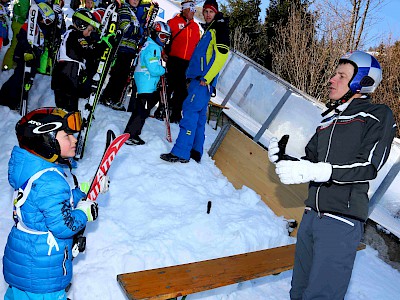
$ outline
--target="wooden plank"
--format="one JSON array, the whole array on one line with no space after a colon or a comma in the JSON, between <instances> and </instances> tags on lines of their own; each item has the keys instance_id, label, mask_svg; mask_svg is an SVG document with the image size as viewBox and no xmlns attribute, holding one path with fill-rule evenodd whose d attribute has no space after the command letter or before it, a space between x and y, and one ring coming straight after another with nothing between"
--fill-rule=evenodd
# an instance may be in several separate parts
<instances>
[{"instance_id":1,"label":"wooden plank","mask_svg":"<svg viewBox=\"0 0 400 300\"><path fill-rule=\"evenodd\" d=\"M224 286L289 270L293 267L294 259L295 244L286 246L231 256L187 264L143 271L118 275L117 280L130 299L168 299Z\"/></svg>"},{"instance_id":2,"label":"wooden plank","mask_svg":"<svg viewBox=\"0 0 400 300\"><path fill-rule=\"evenodd\" d=\"M266 150L232 125L213 157L216 165L234 186L239 189L244 185L252 189L261 196L262 200L272 209L277 216L283 216L287 219L294 219L300 223L304 209L304 201L307 197L308 189L308 184L292 185L285 185L281 183L275 172L275 167L268 159L268 154ZM296 235L297 229L292 234Z\"/></svg>"},{"instance_id":3,"label":"wooden plank","mask_svg":"<svg viewBox=\"0 0 400 300\"><path fill-rule=\"evenodd\" d=\"M133 300L166 299L174 298L220 287L266 276L276 274L292 269L294 264L295 244L236 255L192 263L136 272L130 273L120 274L116 277L120 285L124 290L129 299ZM365 249L365 244L360 243L357 250Z\"/></svg>"}]
</instances>

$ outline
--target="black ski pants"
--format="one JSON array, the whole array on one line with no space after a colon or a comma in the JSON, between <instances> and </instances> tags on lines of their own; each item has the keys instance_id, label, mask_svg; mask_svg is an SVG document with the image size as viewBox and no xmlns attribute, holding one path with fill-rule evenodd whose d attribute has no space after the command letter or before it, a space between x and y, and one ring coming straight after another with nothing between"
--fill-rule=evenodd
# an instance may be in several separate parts
<instances>
[{"instance_id":1,"label":"black ski pants","mask_svg":"<svg viewBox=\"0 0 400 300\"><path fill-rule=\"evenodd\" d=\"M128 122L124 132L129 133L131 137L135 137L140 135L146 119L149 117L151 109L154 107L159 100L159 95L158 91L151 93L146 93L138 94L134 104L133 112Z\"/></svg>"},{"instance_id":2,"label":"black ski pants","mask_svg":"<svg viewBox=\"0 0 400 300\"><path fill-rule=\"evenodd\" d=\"M293 275L291 284L290 297L293 300L320 299L343 300L345 296L350 280L357 249L363 234L364 223L358 220L352 218L325 213L318 213L312 209L306 208L298 231L297 238Z\"/></svg>"},{"instance_id":3,"label":"black ski pants","mask_svg":"<svg viewBox=\"0 0 400 300\"><path fill-rule=\"evenodd\" d=\"M118 52L116 60L114 65L110 71L110 77L107 85L103 93L102 99L103 103L105 101L115 104L120 102L122 98L122 93L126 84L127 84L127 80L129 75L132 62L136 57L136 53Z\"/></svg>"},{"instance_id":4,"label":"black ski pants","mask_svg":"<svg viewBox=\"0 0 400 300\"><path fill-rule=\"evenodd\" d=\"M186 71L189 64L189 61L174 56L170 56L166 64L167 70L166 78L167 80L167 91L169 108L171 111L171 116L170 118L171 122L179 122L183 116L181 114L183 102L188 95L186 81Z\"/></svg>"}]
</instances>

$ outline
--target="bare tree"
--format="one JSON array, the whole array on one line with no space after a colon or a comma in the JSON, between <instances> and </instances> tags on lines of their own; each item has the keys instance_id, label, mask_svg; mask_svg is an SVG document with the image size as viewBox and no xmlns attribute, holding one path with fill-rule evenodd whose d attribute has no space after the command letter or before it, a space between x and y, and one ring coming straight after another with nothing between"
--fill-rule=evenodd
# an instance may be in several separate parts
<instances>
[{"instance_id":1,"label":"bare tree","mask_svg":"<svg viewBox=\"0 0 400 300\"><path fill-rule=\"evenodd\" d=\"M340 23L343 24L347 36L346 41L346 50L348 51L362 48L365 44L365 42L368 38L369 34L365 29L376 24L379 20L378 13L382 8L386 0L348 0L344 1L334 0L319 0L319 8L323 10L337 20L340 20Z\"/></svg>"}]
</instances>

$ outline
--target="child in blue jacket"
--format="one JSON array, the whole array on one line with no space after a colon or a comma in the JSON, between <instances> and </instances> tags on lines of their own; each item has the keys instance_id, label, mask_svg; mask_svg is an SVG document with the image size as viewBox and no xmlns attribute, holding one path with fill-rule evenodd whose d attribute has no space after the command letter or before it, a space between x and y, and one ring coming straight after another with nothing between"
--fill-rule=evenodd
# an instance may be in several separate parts
<instances>
[{"instance_id":1,"label":"child in blue jacket","mask_svg":"<svg viewBox=\"0 0 400 300\"><path fill-rule=\"evenodd\" d=\"M156 105L159 100L159 97L157 91L157 86L161 76L165 74L165 69L161 63L161 56L162 48L169 39L171 33L168 25L161 21L155 22L150 34L139 55L138 63L134 73L134 77L137 88L137 98L135 102L132 114L125 129L125 133L129 133L130 137L125 143L129 145L142 145L146 143L140 138L141 131L144 125L146 119L149 115L152 108Z\"/></svg>"},{"instance_id":2,"label":"child in blue jacket","mask_svg":"<svg viewBox=\"0 0 400 300\"><path fill-rule=\"evenodd\" d=\"M9 163L8 180L15 191L13 200L14 208L13 215L15 223L9 234L3 257L3 271L5 280L9 285L4 299L8 300L57 299L67 299L65 289L70 284L72 277L72 256L73 236L86 226L87 222L96 220L98 213L97 203L90 201L84 201L85 195L78 187L71 189L62 165L68 162L68 158L75 157L76 139L73 134L80 130L81 120L79 112L68 113L60 108L37 108L29 113L16 124L16 130L19 146L14 146ZM103 192L108 188L103 187Z\"/></svg>"}]
</instances>

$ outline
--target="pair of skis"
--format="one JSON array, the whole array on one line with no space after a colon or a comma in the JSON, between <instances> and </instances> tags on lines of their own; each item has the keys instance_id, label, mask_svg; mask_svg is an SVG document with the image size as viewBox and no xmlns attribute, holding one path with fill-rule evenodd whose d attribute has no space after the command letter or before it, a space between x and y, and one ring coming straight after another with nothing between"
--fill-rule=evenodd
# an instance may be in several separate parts
<instances>
[{"instance_id":1,"label":"pair of skis","mask_svg":"<svg viewBox=\"0 0 400 300\"><path fill-rule=\"evenodd\" d=\"M109 5L106 10L102 20L102 25L103 27L101 37L113 34L116 34L116 46L107 45L100 58L96 72L92 78L91 93L87 102L84 108L81 112L82 120L82 128L78 137L75 159L80 159L83 157L86 143L87 142L89 130L94 116L94 112L101 93L103 84L108 74L119 44L122 37L122 33L117 28L118 15L117 10L119 4L116 2Z\"/></svg>"},{"instance_id":2,"label":"pair of skis","mask_svg":"<svg viewBox=\"0 0 400 300\"><path fill-rule=\"evenodd\" d=\"M28 111L28 102L29 92L33 82L32 73L32 68L25 60L24 65L24 72L22 86L20 106L20 115L25 116ZM35 41L35 37L37 24L37 20L39 12L39 8L37 4L33 2L30 7L28 14L27 40L32 49L34 45Z\"/></svg>"},{"instance_id":3,"label":"pair of skis","mask_svg":"<svg viewBox=\"0 0 400 300\"><path fill-rule=\"evenodd\" d=\"M171 143L172 143L172 138L170 126L169 113L168 103L167 94L167 89L166 91L167 85L165 75L164 75L160 77L161 87L160 93L161 103L163 106L163 116L165 125L166 133L166 140Z\"/></svg>"},{"instance_id":4,"label":"pair of skis","mask_svg":"<svg viewBox=\"0 0 400 300\"><path fill-rule=\"evenodd\" d=\"M90 201L96 201L98 196L100 192L100 183L104 176L106 176L115 157L118 152L130 136L128 133L123 134L116 137L112 130L108 130L107 135L106 149L105 150L102 158L95 174L95 176L91 183L90 187L85 200ZM84 251L86 246L86 238L84 235L85 228L84 228L74 236L74 241L72 251L73 257L76 257L79 253Z\"/></svg>"}]
</instances>

